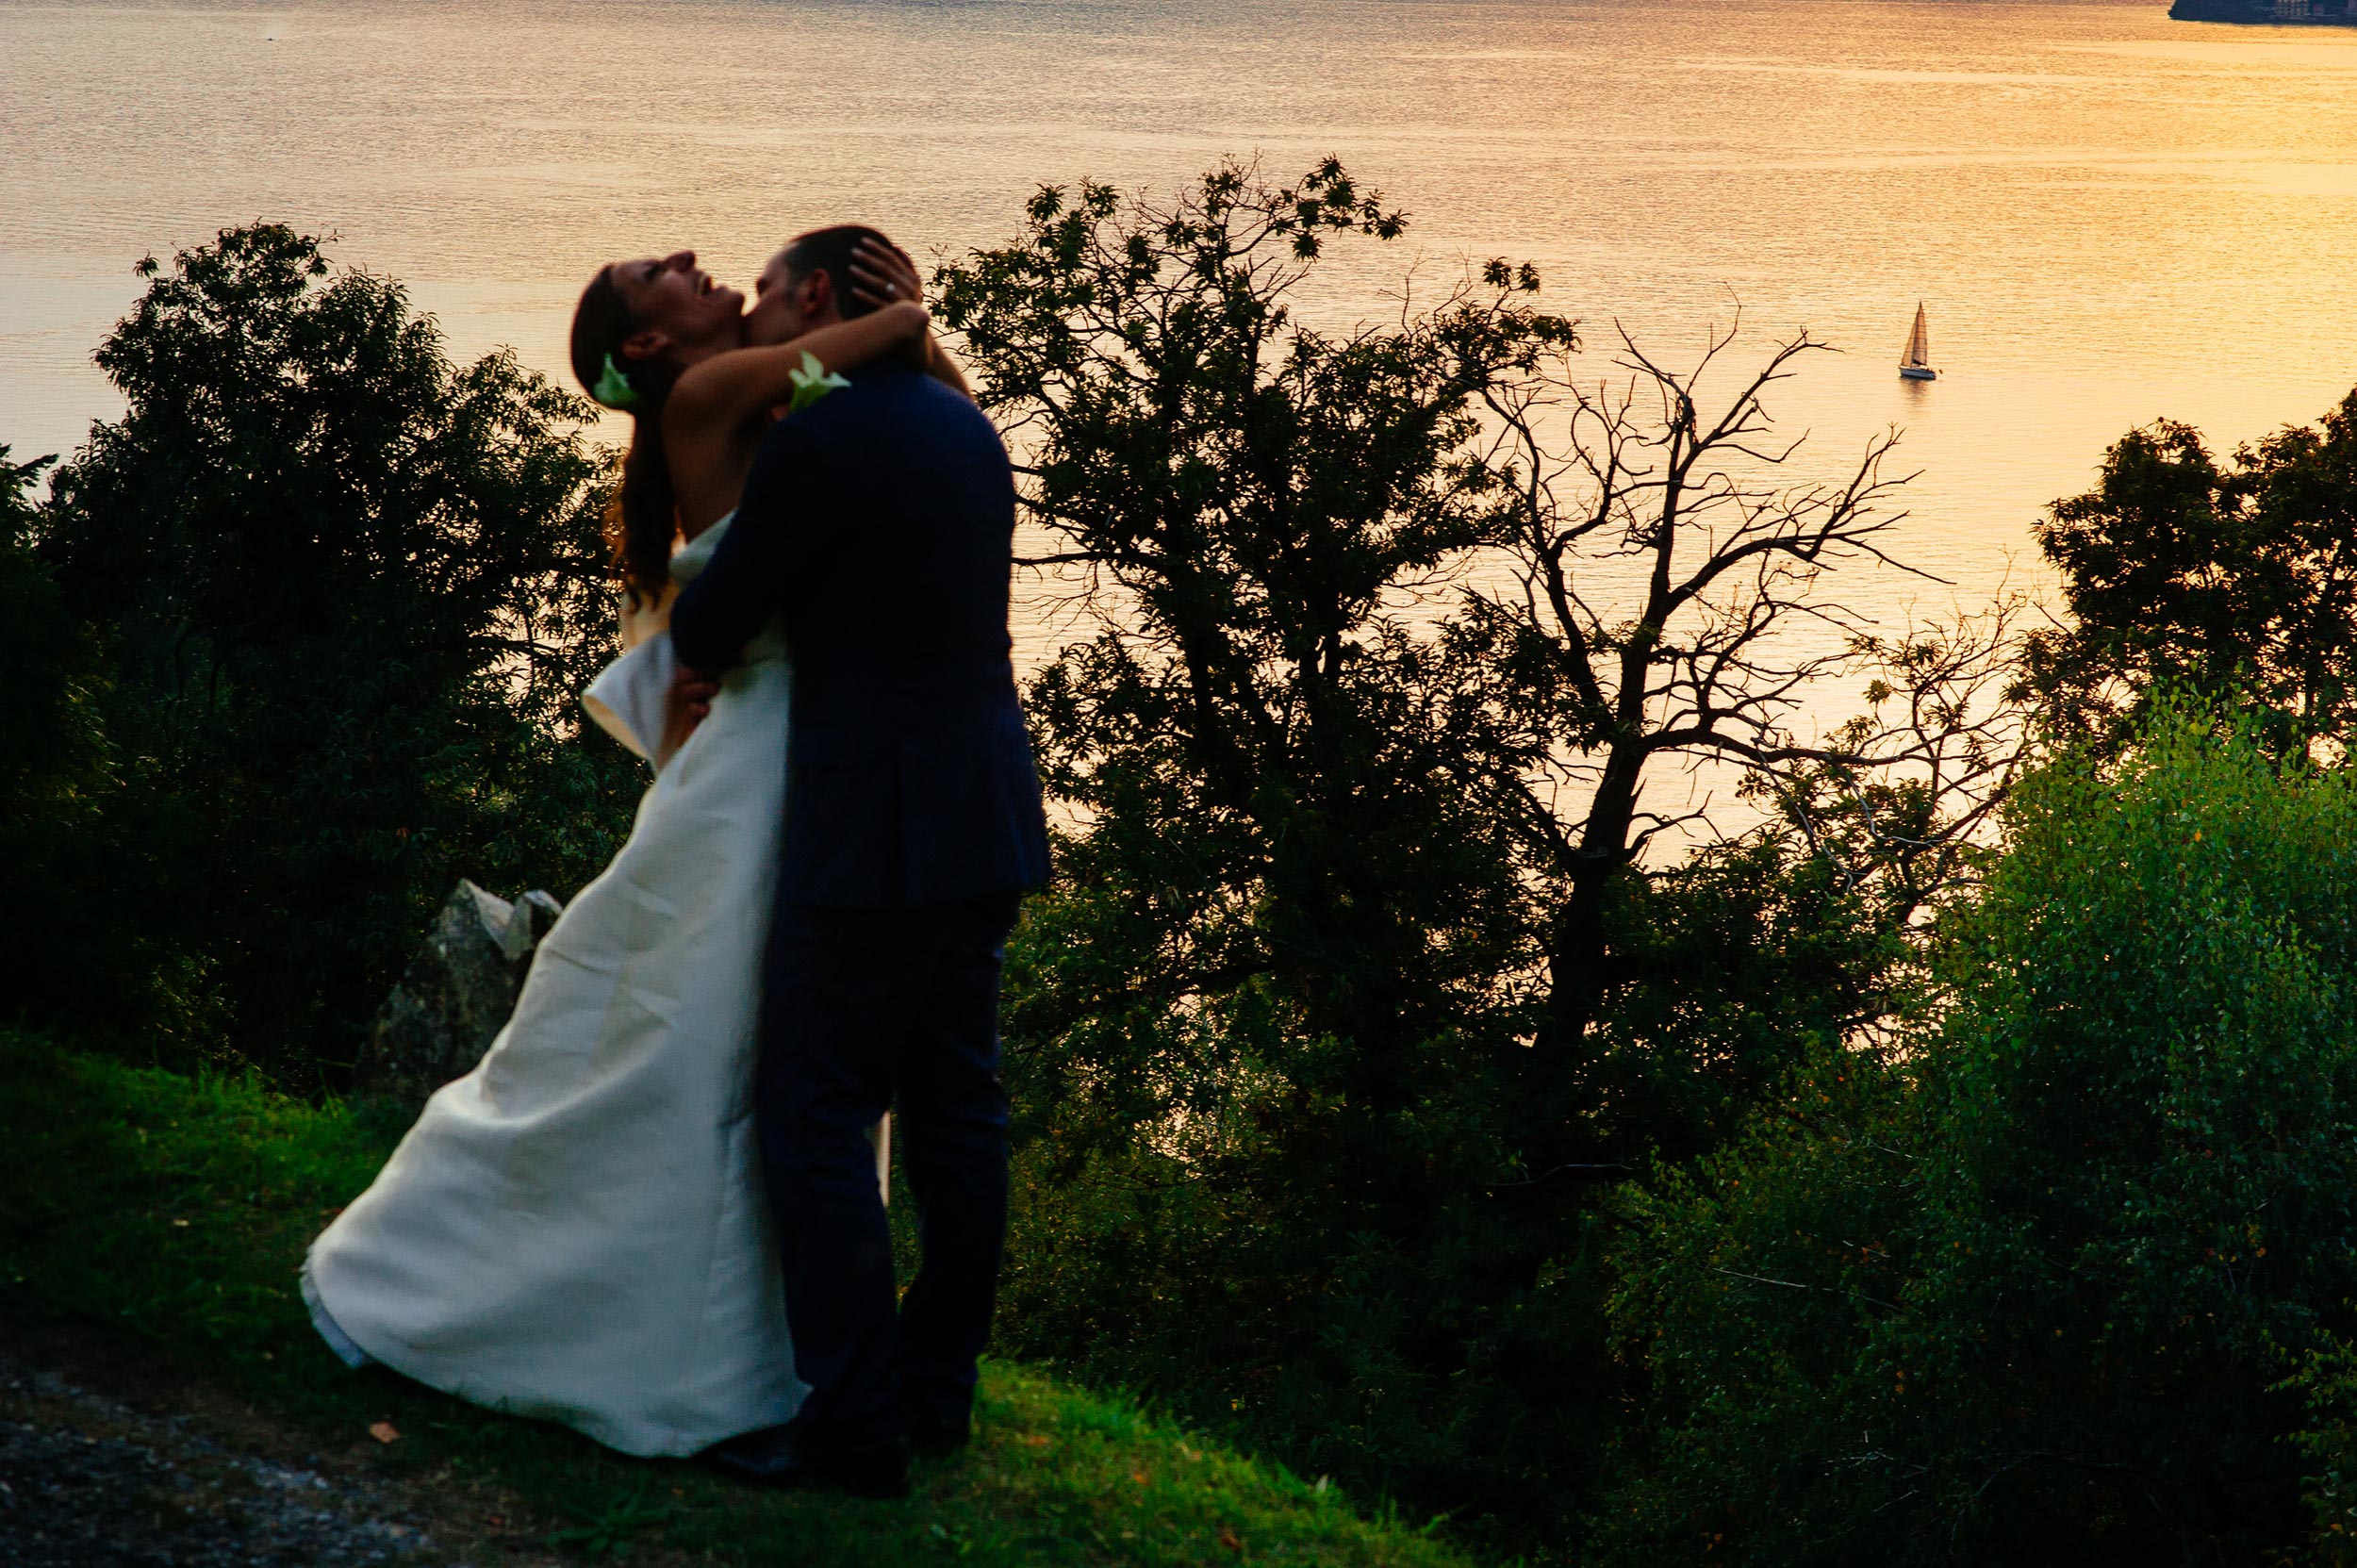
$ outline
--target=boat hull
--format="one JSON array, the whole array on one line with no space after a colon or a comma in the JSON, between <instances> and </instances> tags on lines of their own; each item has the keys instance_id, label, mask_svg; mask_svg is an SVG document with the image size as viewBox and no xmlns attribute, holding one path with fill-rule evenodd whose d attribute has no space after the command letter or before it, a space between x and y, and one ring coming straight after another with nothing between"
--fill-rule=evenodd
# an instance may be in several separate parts
<instances>
[{"instance_id":1,"label":"boat hull","mask_svg":"<svg viewBox=\"0 0 2357 1568\"><path fill-rule=\"evenodd\" d=\"M1938 379L1938 372L1932 368L1902 367L1899 372L1901 378L1919 381L1932 381Z\"/></svg>"}]
</instances>

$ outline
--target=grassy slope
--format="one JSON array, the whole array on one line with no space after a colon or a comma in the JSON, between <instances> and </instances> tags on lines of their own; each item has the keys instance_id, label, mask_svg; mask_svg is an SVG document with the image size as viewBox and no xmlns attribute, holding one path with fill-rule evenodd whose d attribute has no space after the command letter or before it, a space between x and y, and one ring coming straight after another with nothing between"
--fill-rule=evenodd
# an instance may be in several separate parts
<instances>
[{"instance_id":1,"label":"grassy slope","mask_svg":"<svg viewBox=\"0 0 2357 1568\"><path fill-rule=\"evenodd\" d=\"M312 1337L293 1286L300 1254L331 1212L366 1184L398 1135L398 1125L341 1108L316 1109L241 1083L200 1082L61 1050L35 1038L0 1033L0 1313L22 1325L69 1326L226 1394L310 1442L397 1481L472 1477L525 1502L542 1524L573 1522L575 1546L697 1560L900 1564L947 1558L1007 1564L1310 1562L1442 1568L1463 1560L1413 1529L1360 1518L1334 1494L1203 1443L1120 1404L1004 1362L985 1366L975 1448L948 1462L920 1469L914 1501L883 1504L747 1492L687 1463L627 1461L562 1429L483 1412L381 1371L349 1374ZM369 1424L389 1420L402 1435L388 1445L366 1440Z\"/></svg>"}]
</instances>

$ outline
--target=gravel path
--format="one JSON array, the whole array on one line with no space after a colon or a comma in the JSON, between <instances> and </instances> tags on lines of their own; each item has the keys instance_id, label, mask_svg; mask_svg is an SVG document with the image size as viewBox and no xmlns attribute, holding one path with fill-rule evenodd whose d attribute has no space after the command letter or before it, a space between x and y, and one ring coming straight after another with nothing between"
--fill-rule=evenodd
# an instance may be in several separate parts
<instances>
[{"instance_id":1,"label":"gravel path","mask_svg":"<svg viewBox=\"0 0 2357 1568\"><path fill-rule=\"evenodd\" d=\"M422 1531L393 1517L383 1497L307 1471L231 1451L188 1429L180 1419L148 1416L0 1354L0 1568L358 1568L451 1562Z\"/></svg>"}]
</instances>

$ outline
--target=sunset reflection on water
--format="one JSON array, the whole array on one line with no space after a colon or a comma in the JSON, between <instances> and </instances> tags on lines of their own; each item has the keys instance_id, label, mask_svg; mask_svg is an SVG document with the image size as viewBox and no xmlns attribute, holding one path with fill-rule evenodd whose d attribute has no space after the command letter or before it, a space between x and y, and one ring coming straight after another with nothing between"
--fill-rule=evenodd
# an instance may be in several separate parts
<instances>
[{"instance_id":1,"label":"sunset reflection on water","mask_svg":"<svg viewBox=\"0 0 2357 1568\"><path fill-rule=\"evenodd\" d=\"M135 292L130 262L261 215L338 233L342 258L402 277L468 354L505 341L554 372L569 304L590 269L612 255L690 242L722 276L748 279L776 241L804 224L858 214L928 251L1007 237L1031 184L1083 174L1168 186L1227 153L1259 153L1280 173L1334 151L1415 216L1404 246L1347 254L1322 277L1309 314L1332 322L1382 313L1411 265L1431 284L1491 254L1537 261L1553 307L1581 318L1599 345L1617 318L1674 361L1739 302L1763 336L1805 325L1842 347L1773 402L1828 477L1888 424L1906 428L1901 466L1918 470L1899 548L1955 588L1892 577L1866 588L1888 606L1982 601L2003 578L2032 579L2029 525L2045 501L2085 487L2104 445L2130 425L2168 414L2233 442L2317 413L2357 381L2350 241L2357 240L2357 31L2174 25L2157 4L1671 0L1646 5L1305 0L1295 4L909 3L440 4L371 0L256 7L0 3L8 180L0 185L0 437L22 454L68 447L112 401L86 355ZM1928 308L1941 381L1903 384L1893 367L1918 299ZM1056 640L1034 595L1019 627L1029 660Z\"/></svg>"}]
</instances>

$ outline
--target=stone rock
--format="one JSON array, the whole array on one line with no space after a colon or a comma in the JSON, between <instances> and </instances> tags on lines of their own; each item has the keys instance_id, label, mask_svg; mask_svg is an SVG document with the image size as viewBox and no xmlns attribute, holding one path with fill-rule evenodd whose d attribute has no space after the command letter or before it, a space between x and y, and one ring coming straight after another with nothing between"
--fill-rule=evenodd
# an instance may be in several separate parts
<instances>
[{"instance_id":1,"label":"stone rock","mask_svg":"<svg viewBox=\"0 0 2357 1568\"><path fill-rule=\"evenodd\" d=\"M524 894L515 902L502 939L503 949L512 965L528 966L531 953L562 914L562 905L549 892L535 890Z\"/></svg>"},{"instance_id":2,"label":"stone rock","mask_svg":"<svg viewBox=\"0 0 2357 1568\"><path fill-rule=\"evenodd\" d=\"M355 1091L420 1104L439 1086L472 1070L511 1014L533 951L562 911L559 902L545 891L532 891L511 903L463 879L436 916L407 968L380 1009L354 1068Z\"/></svg>"}]
</instances>

